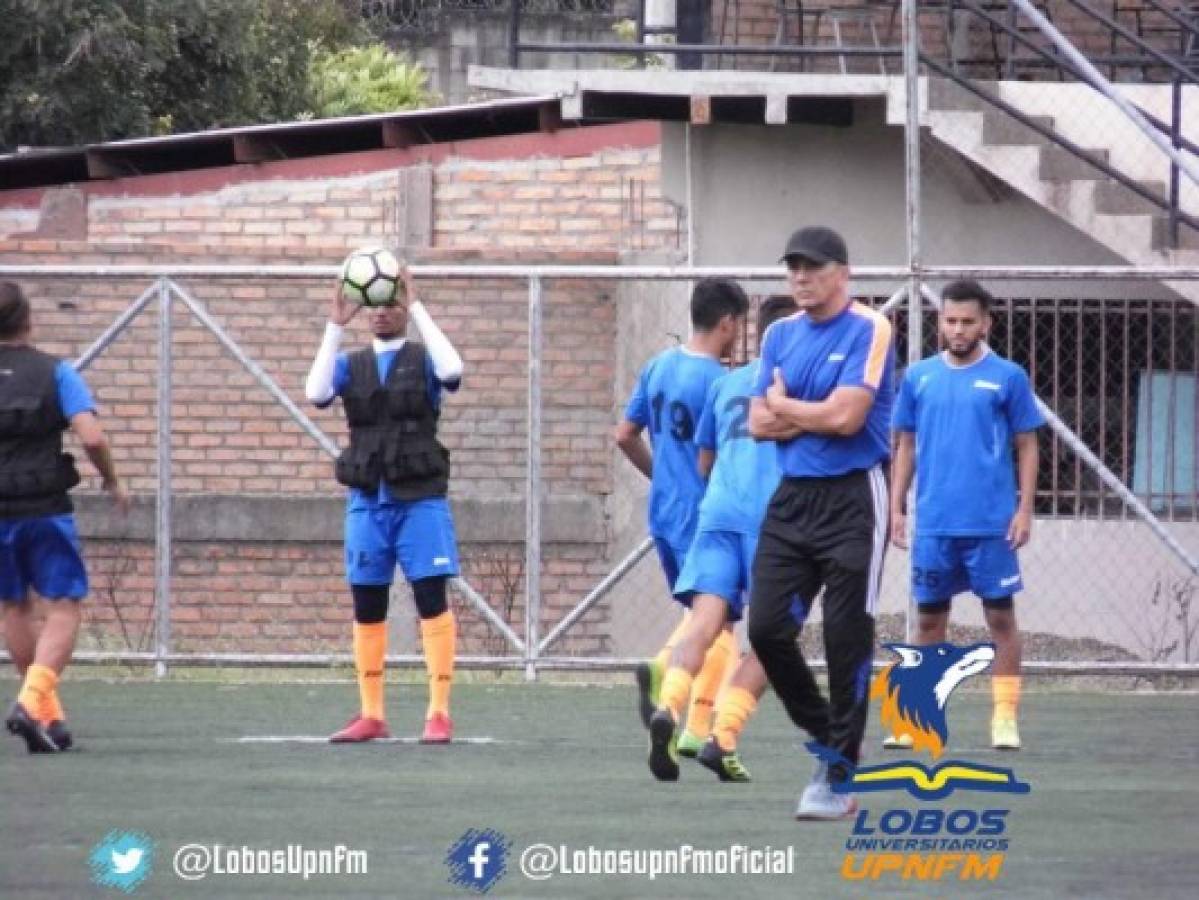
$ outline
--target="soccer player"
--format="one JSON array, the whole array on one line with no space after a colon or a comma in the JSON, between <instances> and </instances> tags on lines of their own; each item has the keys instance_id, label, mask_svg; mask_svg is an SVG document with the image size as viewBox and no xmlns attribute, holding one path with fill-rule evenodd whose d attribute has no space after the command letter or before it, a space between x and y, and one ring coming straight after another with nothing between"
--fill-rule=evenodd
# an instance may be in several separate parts
<instances>
[{"instance_id":1,"label":"soccer player","mask_svg":"<svg viewBox=\"0 0 1199 900\"><path fill-rule=\"evenodd\" d=\"M1020 691L1021 646L1012 596L1023 587L1016 551L1029 541L1038 466L1037 428L1045 424L1024 369L994 352L987 344L993 299L987 290L975 281L955 281L944 288L938 326L944 351L910 366L901 383L894 418L897 446L891 488L891 537L898 547L907 547L907 492L916 473L915 532L911 549L911 585L919 609L917 642L924 645L944 642L953 595L969 589L980 598L994 645L992 746L1012 751L1020 748L1016 717ZM910 741L892 736L884 742L890 748L910 746ZM1012 445L1017 462L1013 470Z\"/></svg>"},{"instance_id":2,"label":"soccer player","mask_svg":"<svg viewBox=\"0 0 1199 900\"><path fill-rule=\"evenodd\" d=\"M30 753L65 751L74 745L56 686L73 653L81 616L80 603L88 593L88 579L68 491L81 481L71 456L63 452L62 432L71 428L102 477L102 484L123 515L129 510L129 497L116 473L107 439L95 413L95 404L86 383L70 364L34 348L31 306L17 284L0 280L0 602L3 606L6 647L23 684L5 722L10 732L23 738ZM40 633L35 626L31 590L42 598L44 618Z\"/></svg>"},{"instance_id":3,"label":"soccer player","mask_svg":"<svg viewBox=\"0 0 1199 900\"><path fill-rule=\"evenodd\" d=\"M884 317L849 296L848 249L842 237L827 227L806 227L793 233L784 251L791 294L802 312L775 324L765 336L749 419L752 436L777 442L782 481L769 502L753 566L748 635L774 689L793 722L843 759L832 765L822 762L797 803L796 818L837 819L851 814L857 806L851 795L833 792L832 784L845 781L859 760L868 707L868 688L874 640L874 621L887 527L887 496L883 467L890 455L889 432L893 394L893 349L890 323ZM816 597L823 587L823 641L828 668L829 700L824 699L795 641Z\"/></svg>"},{"instance_id":4,"label":"soccer player","mask_svg":"<svg viewBox=\"0 0 1199 900\"><path fill-rule=\"evenodd\" d=\"M752 651L743 658L720 696L713 733L705 742L687 732L677 739L678 723L691 692L692 683L708 655L715 652L732 660L739 654L732 628L742 618L750 568L765 507L779 480L775 446L753 441L747 427L751 389L759 368L756 360L716 380L709 390L696 434L699 471L708 477L708 485L700 506L696 533L674 591L675 598L691 610L685 629L674 647L660 690L659 706L651 720L649 767L658 780L675 781L679 775L677 747L684 737L702 746L697 758L723 781L750 781L750 776L736 753L736 741L766 685L765 675ZM794 313L797 308L789 296L765 300L758 313L758 340L778 318Z\"/></svg>"},{"instance_id":5,"label":"soccer player","mask_svg":"<svg viewBox=\"0 0 1199 900\"><path fill-rule=\"evenodd\" d=\"M453 732L449 703L455 656L456 622L447 602L447 580L459 572L455 530L446 496L450 466L448 451L436 439L443 391L456 392L463 372L462 359L419 300L408 267L401 268L402 289L392 305L372 307L370 317L374 345L347 354L338 352L344 328L360 308L346 301L339 283L330 307L330 321L306 382L306 397L322 409L341 396L350 429L350 445L337 460L336 480L350 488L345 523L345 564L354 606L353 644L361 711L329 739L333 742L361 742L389 736L384 713L384 671L388 598L397 562L411 587L419 615L430 693L422 739L423 743L449 743ZM415 323L423 343L404 338L409 317Z\"/></svg>"},{"instance_id":6,"label":"soccer player","mask_svg":"<svg viewBox=\"0 0 1199 900\"><path fill-rule=\"evenodd\" d=\"M648 505L649 527L669 589L673 590L695 531L698 507L706 485L697 468L698 449L694 443L695 431L710 384L726 372L720 360L732 353L748 310L748 299L739 285L727 279L701 279L692 290L690 313L693 334L685 345L665 350L645 364L614 437L617 444L632 464L651 481ZM661 678L674 646L685 625L685 620L678 625L654 660L641 664L637 670L641 718L647 729L657 704ZM728 658L717 653L697 678L695 720L687 725L692 732L706 736L710 727L712 704L724 676ZM647 446L641 434L648 427L651 446ZM698 754L702 741L689 752Z\"/></svg>"}]
</instances>

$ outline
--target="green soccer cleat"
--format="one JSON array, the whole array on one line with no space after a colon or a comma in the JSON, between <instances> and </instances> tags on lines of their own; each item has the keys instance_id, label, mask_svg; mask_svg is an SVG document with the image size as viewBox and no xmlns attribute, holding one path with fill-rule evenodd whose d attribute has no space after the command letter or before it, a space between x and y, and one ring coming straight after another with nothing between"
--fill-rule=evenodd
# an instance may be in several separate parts
<instances>
[{"instance_id":1,"label":"green soccer cleat","mask_svg":"<svg viewBox=\"0 0 1199 900\"><path fill-rule=\"evenodd\" d=\"M724 751L713 737L704 744L697 757L699 763L716 774L721 782L751 782L751 776L740 760L736 750Z\"/></svg>"},{"instance_id":2,"label":"green soccer cleat","mask_svg":"<svg viewBox=\"0 0 1199 900\"><path fill-rule=\"evenodd\" d=\"M677 750L680 757L691 759L697 758L704 745L704 740L694 735L688 731L684 730L677 740Z\"/></svg>"},{"instance_id":3,"label":"green soccer cleat","mask_svg":"<svg viewBox=\"0 0 1199 900\"><path fill-rule=\"evenodd\" d=\"M675 719L668 709L657 709L651 718L649 725L650 741L648 762L652 774L660 781L677 781L680 773L678 758Z\"/></svg>"},{"instance_id":4,"label":"green soccer cleat","mask_svg":"<svg viewBox=\"0 0 1199 900\"><path fill-rule=\"evenodd\" d=\"M651 720L658 706L662 674L655 660L638 663L635 673L639 695L639 711L644 727L649 728Z\"/></svg>"}]
</instances>

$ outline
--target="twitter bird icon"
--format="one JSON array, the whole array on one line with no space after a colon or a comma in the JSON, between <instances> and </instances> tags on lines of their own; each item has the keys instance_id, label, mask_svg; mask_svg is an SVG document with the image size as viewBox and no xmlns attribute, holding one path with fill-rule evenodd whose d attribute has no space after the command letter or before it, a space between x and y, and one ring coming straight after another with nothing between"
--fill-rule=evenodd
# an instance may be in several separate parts
<instances>
[{"instance_id":1,"label":"twitter bird icon","mask_svg":"<svg viewBox=\"0 0 1199 900\"><path fill-rule=\"evenodd\" d=\"M130 895L150 875L153 862L154 845L148 836L141 832L112 830L92 849L89 860L93 883L101 886L115 888Z\"/></svg>"}]
</instances>

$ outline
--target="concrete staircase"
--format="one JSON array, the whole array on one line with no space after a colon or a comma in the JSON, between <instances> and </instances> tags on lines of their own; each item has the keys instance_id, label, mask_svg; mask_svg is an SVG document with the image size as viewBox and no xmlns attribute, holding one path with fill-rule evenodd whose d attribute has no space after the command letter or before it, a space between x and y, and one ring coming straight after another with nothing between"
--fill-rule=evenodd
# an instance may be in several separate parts
<instances>
[{"instance_id":1,"label":"concrete staircase","mask_svg":"<svg viewBox=\"0 0 1199 900\"><path fill-rule=\"evenodd\" d=\"M1135 265L1199 265L1199 232L1180 224L1180 248L1169 248L1168 214L1043 136L950 81L929 78L923 121L934 138ZM1138 182L1158 196L1168 197L1168 185L1163 182ZM1199 284L1170 285L1199 303ZM1112 147L1087 146L1089 152L1107 162L1112 155ZM1053 116L1031 115L1038 124L1054 128ZM989 94L997 94L997 84L981 84ZM1154 148L1166 167L1165 156Z\"/></svg>"}]
</instances>

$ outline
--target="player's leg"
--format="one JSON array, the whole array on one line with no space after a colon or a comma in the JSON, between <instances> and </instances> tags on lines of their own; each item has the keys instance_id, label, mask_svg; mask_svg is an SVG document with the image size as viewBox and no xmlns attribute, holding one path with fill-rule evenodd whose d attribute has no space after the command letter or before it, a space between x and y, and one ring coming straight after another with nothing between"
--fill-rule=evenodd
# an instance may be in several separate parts
<instances>
[{"instance_id":1,"label":"player's leg","mask_svg":"<svg viewBox=\"0 0 1199 900\"><path fill-rule=\"evenodd\" d=\"M345 555L346 575L353 601L352 643L360 705L360 710L343 728L331 735L330 741L337 743L356 743L390 736L386 723L384 694L387 635L386 617L395 565L394 552L388 539L389 515L384 509L348 509L345 524Z\"/></svg>"},{"instance_id":2,"label":"player's leg","mask_svg":"<svg viewBox=\"0 0 1199 900\"><path fill-rule=\"evenodd\" d=\"M655 656L638 664L634 672L638 690L638 709L643 725L648 728L652 717L659 704L661 682L668 666L673 649L688 627L689 610L684 610L683 615ZM680 575L685 554L666 541L655 536L653 540L663 574L672 594Z\"/></svg>"},{"instance_id":3,"label":"player's leg","mask_svg":"<svg viewBox=\"0 0 1199 900\"><path fill-rule=\"evenodd\" d=\"M400 565L411 584L420 620L421 637L429 684L429 697L422 736L422 743L446 744L452 739L453 725L449 709L456 654L457 627L454 615L448 604L447 580L460 572L455 529L448 502L445 497L430 497L404 504L403 517L398 529L396 549Z\"/></svg>"},{"instance_id":4,"label":"player's leg","mask_svg":"<svg viewBox=\"0 0 1199 900\"><path fill-rule=\"evenodd\" d=\"M1016 620L1013 597L1023 586L1017 554L1002 536L978 539L965 556L965 564L969 574L970 588L983 599L984 613L996 653L992 668L993 711L992 724L992 746L997 749L1016 750L1021 746L1017 725L1017 714L1021 685L1021 666L1022 646Z\"/></svg>"},{"instance_id":5,"label":"player's leg","mask_svg":"<svg viewBox=\"0 0 1199 900\"><path fill-rule=\"evenodd\" d=\"M753 650L743 655L718 701L712 735L701 750L698 760L717 775L721 781L746 782L750 780L749 772L741 762L737 749L739 737L749 719L754 713L768 683L766 674Z\"/></svg>"},{"instance_id":6,"label":"player's leg","mask_svg":"<svg viewBox=\"0 0 1199 900\"><path fill-rule=\"evenodd\" d=\"M1016 620L1013 597L1009 595L1005 597L984 599L984 612L992 640L995 645L995 659L993 665L992 689L993 695L992 744L995 749L1014 750L1020 749L1021 743L1017 725L1017 715L1021 689L1021 668L1022 644Z\"/></svg>"},{"instance_id":7,"label":"player's leg","mask_svg":"<svg viewBox=\"0 0 1199 900\"><path fill-rule=\"evenodd\" d=\"M19 569L26 573L33 590L43 598L43 622L35 640L32 659L28 662L21 688L8 720L8 728L24 738L31 752L51 752L68 749L73 744L57 694L59 680L71 660L81 619L80 603L88 592L88 582L78 535L72 515L60 515L21 522L15 536L14 547ZM33 631L31 606L25 603L27 630Z\"/></svg>"},{"instance_id":8,"label":"player's leg","mask_svg":"<svg viewBox=\"0 0 1199 900\"><path fill-rule=\"evenodd\" d=\"M740 654L738 645L731 624L726 624L717 635L704 657L702 665L692 683L691 698L683 731L679 740L679 753L689 758L695 758L710 734L714 717L716 700L731 674Z\"/></svg>"},{"instance_id":9,"label":"player's leg","mask_svg":"<svg viewBox=\"0 0 1199 900\"><path fill-rule=\"evenodd\" d=\"M835 754L804 791L796 807L797 819L837 819L851 814L857 809L853 795L837 792L835 788L849 779L859 761L868 712L876 614L883 561L887 543L887 488L880 467L860 475L830 481L812 505L814 514L820 517L821 527L814 537L824 589L823 600L823 635L829 682L829 721L827 747Z\"/></svg>"},{"instance_id":10,"label":"player's leg","mask_svg":"<svg viewBox=\"0 0 1199 900\"><path fill-rule=\"evenodd\" d=\"M808 732L820 744L828 742L829 709L812 672L800 653L797 638L820 586L819 570L801 539L806 523L805 504L810 494L786 479L774 493L762 526L752 568L752 587L747 629L749 640L772 686L794 724Z\"/></svg>"},{"instance_id":11,"label":"player's leg","mask_svg":"<svg viewBox=\"0 0 1199 900\"><path fill-rule=\"evenodd\" d=\"M675 598L691 606L691 621L674 648L669 669L664 678L660 703L670 709L676 721L681 721L681 711L689 695L691 700L684 728L678 739L679 755L695 758L709 734L716 697L736 662L739 651L729 623L739 620L741 587L744 583L740 536L734 532L704 530L697 532L675 586ZM696 623L702 607L705 622Z\"/></svg>"},{"instance_id":12,"label":"player's leg","mask_svg":"<svg viewBox=\"0 0 1199 900\"><path fill-rule=\"evenodd\" d=\"M686 628L671 654L671 663L662 681L658 707L650 721L650 743L649 766L656 779L670 781L677 780L679 774L676 745L678 724L687 705L696 675L704 668L706 658L715 651L725 623L725 603L722 598L708 593L691 596L691 611Z\"/></svg>"}]
</instances>

